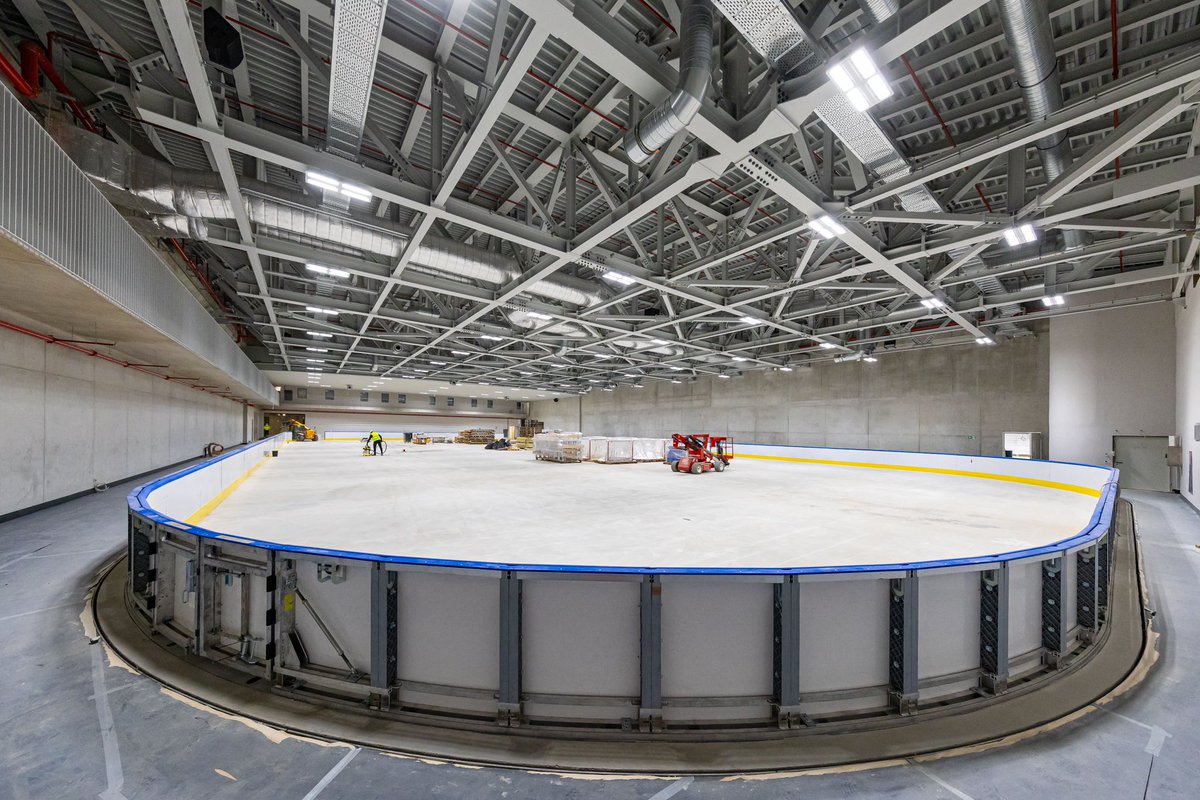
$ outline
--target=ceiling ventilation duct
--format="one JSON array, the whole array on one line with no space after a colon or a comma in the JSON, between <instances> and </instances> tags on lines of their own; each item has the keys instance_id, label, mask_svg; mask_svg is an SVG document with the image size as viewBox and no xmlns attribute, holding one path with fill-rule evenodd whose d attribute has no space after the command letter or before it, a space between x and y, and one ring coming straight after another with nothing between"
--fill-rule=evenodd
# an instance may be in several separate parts
<instances>
[{"instance_id":1,"label":"ceiling ventilation duct","mask_svg":"<svg viewBox=\"0 0 1200 800\"><path fill-rule=\"evenodd\" d=\"M653 109L625 135L624 148L629 159L635 164L641 165L649 161L657 151L671 141L699 112L710 84L713 62L713 12L709 0L688 0L682 14L681 33L682 51L678 84L669 97Z\"/></svg>"},{"instance_id":2,"label":"ceiling ventilation duct","mask_svg":"<svg viewBox=\"0 0 1200 800\"><path fill-rule=\"evenodd\" d=\"M812 45L807 52L798 45L785 51L779 41L795 41L798 35L806 42L811 41L782 0L717 1L717 6L738 28L750 44L784 76L814 70L824 61L823 55ZM857 109L839 92L816 108L815 113L859 161L885 180L907 174L910 170L909 164L890 137L885 134L870 114ZM945 210L927 188L921 186L901 193L898 198L904 210L928 212ZM866 9L877 23L891 16L898 10L896 0L863 0ZM973 282L984 296L1003 292L1003 287L995 277L982 277ZM750 8L765 22L745 29L737 20L741 14L751 20ZM986 266L977 256L964 263L986 271ZM1006 316L1020 312L1018 305L1001 308L1001 315ZM951 259L962 256L966 249L952 252ZM764 15L762 5L774 7Z\"/></svg>"},{"instance_id":3,"label":"ceiling ventilation duct","mask_svg":"<svg viewBox=\"0 0 1200 800\"><path fill-rule=\"evenodd\" d=\"M1063 104L1057 59L1049 26L1050 15L1044 0L999 0L1002 24L1019 86L1024 96L1028 120L1040 120L1060 110ZM1047 185L1069 168L1073 158L1068 134L1065 130L1037 141L1037 145ZM1068 230L1063 233L1067 247L1076 247L1084 244L1080 231ZM1020 206L1023 199L1013 205Z\"/></svg>"},{"instance_id":4,"label":"ceiling ventilation duct","mask_svg":"<svg viewBox=\"0 0 1200 800\"><path fill-rule=\"evenodd\" d=\"M136 227L142 235L212 239L206 220L233 220L235 209L216 174L179 169L72 126L61 126L52 131L60 146L114 205L137 212ZM295 192L280 198L285 189L242 178L244 196L240 199L257 230L275 237L348 255L369 254L397 260L408 239L311 205L306 195ZM523 272L514 260L449 239L426 235L411 260L409 269L502 286L518 278ZM526 289L529 294L584 308L602 301L603 297L584 282L573 283L566 277L539 281Z\"/></svg>"}]
</instances>

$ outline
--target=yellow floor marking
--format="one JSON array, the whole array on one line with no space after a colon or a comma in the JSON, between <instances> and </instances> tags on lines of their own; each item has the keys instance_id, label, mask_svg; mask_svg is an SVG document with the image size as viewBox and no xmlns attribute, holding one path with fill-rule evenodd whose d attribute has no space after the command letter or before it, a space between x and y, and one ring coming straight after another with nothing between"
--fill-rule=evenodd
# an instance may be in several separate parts
<instances>
[{"instance_id":1,"label":"yellow floor marking","mask_svg":"<svg viewBox=\"0 0 1200 800\"><path fill-rule=\"evenodd\" d=\"M195 525L199 523L210 514L261 466L267 459L263 458L197 511L184 521L188 524Z\"/></svg>"},{"instance_id":2,"label":"yellow floor marking","mask_svg":"<svg viewBox=\"0 0 1200 800\"><path fill-rule=\"evenodd\" d=\"M1099 497L1102 491L1085 486L1018 476L1001 475L992 473L918 466L801 458L765 455L754 455L738 452L734 459L752 459L839 466L868 468L958 476L1010 482L1036 486L1077 493L1092 497Z\"/></svg>"}]
</instances>

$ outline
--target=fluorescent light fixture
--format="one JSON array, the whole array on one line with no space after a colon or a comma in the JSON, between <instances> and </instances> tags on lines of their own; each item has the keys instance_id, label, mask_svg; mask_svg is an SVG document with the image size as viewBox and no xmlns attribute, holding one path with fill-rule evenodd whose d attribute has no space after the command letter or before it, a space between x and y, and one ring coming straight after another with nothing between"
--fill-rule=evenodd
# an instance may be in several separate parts
<instances>
[{"instance_id":1,"label":"fluorescent light fixture","mask_svg":"<svg viewBox=\"0 0 1200 800\"><path fill-rule=\"evenodd\" d=\"M930 297L926 298L921 298L920 301L921 305L928 309L933 309L940 308L945 306L945 302L936 297Z\"/></svg>"},{"instance_id":2,"label":"fluorescent light fixture","mask_svg":"<svg viewBox=\"0 0 1200 800\"><path fill-rule=\"evenodd\" d=\"M316 313L332 315L338 315L340 312L336 310L312 306L306 306L306 310L312 313Z\"/></svg>"},{"instance_id":3,"label":"fluorescent light fixture","mask_svg":"<svg viewBox=\"0 0 1200 800\"><path fill-rule=\"evenodd\" d=\"M320 353L324 353L329 352L327 348L305 347L306 351L311 352Z\"/></svg>"},{"instance_id":4,"label":"fluorescent light fixture","mask_svg":"<svg viewBox=\"0 0 1200 800\"><path fill-rule=\"evenodd\" d=\"M672 379L670 382L673 384L682 384L682 381L677 379Z\"/></svg>"},{"instance_id":5,"label":"fluorescent light fixture","mask_svg":"<svg viewBox=\"0 0 1200 800\"><path fill-rule=\"evenodd\" d=\"M344 270L332 268L317 264L311 263L307 263L305 266L308 271L318 274L326 275L331 277L346 278L350 277L350 273Z\"/></svg>"},{"instance_id":6,"label":"fluorescent light fixture","mask_svg":"<svg viewBox=\"0 0 1200 800\"><path fill-rule=\"evenodd\" d=\"M657 345L669 345L668 341L656 338L651 338L650 342Z\"/></svg>"},{"instance_id":7,"label":"fluorescent light fixture","mask_svg":"<svg viewBox=\"0 0 1200 800\"><path fill-rule=\"evenodd\" d=\"M362 201L370 200L372 195L366 187L337 179L333 176L318 171L308 170L305 175L305 182L326 191L339 193L349 198Z\"/></svg>"},{"instance_id":8,"label":"fluorescent light fixture","mask_svg":"<svg viewBox=\"0 0 1200 800\"><path fill-rule=\"evenodd\" d=\"M415 368L410 371L417 373L428 373L429 370L421 369L417 369Z\"/></svg>"},{"instance_id":9,"label":"fluorescent light fixture","mask_svg":"<svg viewBox=\"0 0 1200 800\"><path fill-rule=\"evenodd\" d=\"M827 342L819 342L819 348L828 350L836 348L835 344Z\"/></svg>"},{"instance_id":10,"label":"fluorescent light fixture","mask_svg":"<svg viewBox=\"0 0 1200 800\"><path fill-rule=\"evenodd\" d=\"M371 193L364 187L359 185L342 182L339 190L341 194L352 199L362 201L369 201L371 198Z\"/></svg>"},{"instance_id":11,"label":"fluorescent light fixture","mask_svg":"<svg viewBox=\"0 0 1200 800\"><path fill-rule=\"evenodd\" d=\"M996 344L992 338L985 336L981 337L977 337L975 341L980 345L989 345Z\"/></svg>"},{"instance_id":12,"label":"fluorescent light fixture","mask_svg":"<svg viewBox=\"0 0 1200 800\"><path fill-rule=\"evenodd\" d=\"M720 379L725 379L727 380L731 377L727 374L719 374L717 377Z\"/></svg>"},{"instance_id":13,"label":"fluorescent light fixture","mask_svg":"<svg viewBox=\"0 0 1200 800\"><path fill-rule=\"evenodd\" d=\"M683 371L684 367L674 366L670 366L669 368L674 371Z\"/></svg>"},{"instance_id":14,"label":"fluorescent light fixture","mask_svg":"<svg viewBox=\"0 0 1200 800\"><path fill-rule=\"evenodd\" d=\"M469 356L473 354L467 351L456 350L452 350L452 355L465 356Z\"/></svg>"},{"instance_id":15,"label":"fluorescent light fixture","mask_svg":"<svg viewBox=\"0 0 1200 800\"><path fill-rule=\"evenodd\" d=\"M332 191L336 191L340 189L340 181L329 175L319 172L310 170L306 172L305 179L307 183L317 186L323 189L327 189Z\"/></svg>"},{"instance_id":16,"label":"fluorescent light fixture","mask_svg":"<svg viewBox=\"0 0 1200 800\"><path fill-rule=\"evenodd\" d=\"M432 365L439 366L443 366L447 365L447 362L435 361L428 362Z\"/></svg>"},{"instance_id":17,"label":"fluorescent light fixture","mask_svg":"<svg viewBox=\"0 0 1200 800\"><path fill-rule=\"evenodd\" d=\"M532 318L542 320L551 320L552 316L541 312L533 311L528 311L526 315Z\"/></svg>"},{"instance_id":18,"label":"fluorescent light fixture","mask_svg":"<svg viewBox=\"0 0 1200 800\"><path fill-rule=\"evenodd\" d=\"M1029 223L1025 223L1020 225L1010 228L1004 230L1003 234L1008 246L1015 247L1034 242L1037 238L1037 234L1033 226Z\"/></svg>"},{"instance_id":19,"label":"fluorescent light fixture","mask_svg":"<svg viewBox=\"0 0 1200 800\"><path fill-rule=\"evenodd\" d=\"M503 341L503 337L496 336L484 334L480 334L479 338L486 340L493 341Z\"/></svg>"},{"instance_id":20,"label":"fluorescent light fixture","mask_svg":"<svg viewBox=\"0 0 1200 800\"><path fill-rule=\"evenodd\" d=\"M744 362L748 360L747 358L739 356L731 356L732 360L736 362Z\"/></svg>"},{"instance_id":21,"label":"fluorescent light fixture","mask_svg":"<svg viewBox=\"0 0 1200 800\"><path fill-rule=\"evenodd\" d=\"M876 357L869 355L862 357L862 361L869 363L874 363L878 361Z\"/></svg>"},{"instance_id":22,"label":"fluorescent light fixture","mask_svg":"<svg viewBox=\"0 0 1200 800\"><path fill-rule=\"evenodd\" d=\"M333 334L326 333L314 332L309 331L307 334L308 335L315 338L323 338L327 339L332 338Z\"/></svg>"},{"instance_id":23,"label":"fluorescent light fixture","mask_svg":"<svg viewBox=\"0 0 1200 800\"><path fill-rule=\"evenodd\" d=\"M525 376L532 376L534 373L531 372L519 371L518 370L518 374Z\"/></svg>"},{"instance_id":24,"label":"fluorescent light fixture","mask_svg":"<svg viewBox=\"0 0 1200 800\"><path fill-rule=\"evenodd\" d=\"M614 391L615 390L611 387L603 387L603 391L610 392Z\"/></svg>"},{"instance_id":25,"label":"fluorescent light fixture","mask_svg":"<svg viewBox=\"0 0 1200 800\"><path fill-rule=\"evenodd\" d=\"M591 354L598 360L607 360L612 358L612 356L608 354Z\"/></svg>"},{"instance_id":26,"label":"fluorescent light fixture","mask_svg":"<svg viewBox=\"0 0 1200 800\"><path fill-rule=\"evenodd\" d=\"M760 324L760 320L753 317L747 316L742 316L739 318L742 323L753 325Z\"/></svg>"},{"instance_id":27,"label":"fluorescent light fixture","mask_svg":"<svg viewBox=\"0 0 1200 800\"><path fill-rule=\"evenodd\" d=\"M793 368L786 366L784 366L779 368L780 373L781 372L792 372Z\"/></svg>"},{"instance_id":28,"label":"fluorescent light fixture","mask_svg":"<svg viewBox=\"0 0 1200 800\"><path fill-rule=\"evenodd\" d=\"M849 57L829 68L826 73L855 109L863 112L894 94L892 89L865 48L860 47L850 53Z\"/></svg>"},{"instance_id":29,"label":"fluorescent light fixture","mask_svg":"<svg viewBox=\"0 0 1200 800\"><path fill-rule=\"evenodd\" d=\"M310 358L305 360L310 363L319 363L323 364L327 362L323 359L320 359Z\"/></svg>"},{"instance_id":30,"label":"fluorescent light fixture","mask_svg":"<svg viewBox=\"0 0 1200 800\"><path fill-rule=\"evenodd\" d=\"M1065 297L1059 293L1055 295L1049 295L1042 298L1043 305L1047 307L1056 306L1061 306L1065 304Z\"/></svg>"},{"instance_id":31,"label":"fluorescent light fixture","mask_svg":"<svg viewBox=\"0 0 1200 800\"><path fill-rule=\"evenodd\" d=\"M622 273L614 271L607 271L602 274L603 279L624 286L632 285L636 281L632 277Z\"/></svg>"},{"instance_id":32,"label":"fluorescent light fixture","mask_svg":"<svg viewBox=\"0 0 1200 800\"><path fill-rule=\"evenodd\" d=\"M596 379L588 379L589 384L590 383L600 383L603 381Z\"/></svg>"},{"instance_id":33,"label":"fluorescent light fixture","mask_svg":"<svg viewBox=\"0 0 1200 800\"><path fill-rule=\"evenodd\" d=\"M828 215L809 220L810 227L823 239L831 239L846 233L847 229Z\"/></svg>"}]
</instances>

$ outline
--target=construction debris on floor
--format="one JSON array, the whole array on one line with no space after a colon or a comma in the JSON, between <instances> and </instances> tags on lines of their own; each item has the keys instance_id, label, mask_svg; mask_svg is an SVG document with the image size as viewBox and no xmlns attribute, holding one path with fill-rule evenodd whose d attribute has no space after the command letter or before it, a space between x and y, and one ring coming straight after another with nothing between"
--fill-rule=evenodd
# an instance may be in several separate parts
<instances>
[{"instance_id":1,"label":"construction debris on floor","mask_svg":"<svg viewBox=\"0 0 1200 800\"><path fill-rule=\"evenodd\" d=\"M486 445L492 443L497 438L493 429L467 429L459 432L453 441L456 443Z\"/></svg>"}]
</instances>

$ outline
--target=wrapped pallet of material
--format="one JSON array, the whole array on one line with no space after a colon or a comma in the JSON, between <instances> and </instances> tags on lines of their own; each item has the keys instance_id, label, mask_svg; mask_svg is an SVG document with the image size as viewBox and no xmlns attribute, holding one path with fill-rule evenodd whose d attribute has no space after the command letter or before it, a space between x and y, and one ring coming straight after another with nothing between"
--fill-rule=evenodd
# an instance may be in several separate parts
<instances>
[{"instance_id":1,"label":"wrapped pallet of material","mask_svg":"<svg viewBox=\"0 0 1200 800\"><path fill-rule=\"evenodd\" d=\"M628 438L611 437L606 439L598 456L593 456L592 460L602 463L634 463L634 439Z\"/></svg>"},{"instance_id":2,"label":"wrapped pallet of material","mask_svg":"<svg viewBox=\"0 0 1200 800\"><path fill-rule=\"evenodd\" d=\"M588 436L583 438L583 454L584 460L591 461L595 461L599 460L606 450L606 444L609 437L599 436Z\"/></svg>"},{"instance_id":3,"label":"wrapped pallet of material","mask_svg":"<svg viewBox=\"0 0 1200 800\"><path fill-rule=\"evenodd\" d=\"M638 438L633 440L633 456L635 461L644 462L656 462L664 460L670 444L668 439Z\"/></svg>"},{"instance_id":4,"label":"wrapped pallet of material","mask_svg":"<svg viewBox=\"0 0 1200 800\"><path fill-rule=\"evenodd\" d=\"M584 460L584 440L581 432L553 432L536 434L533 438L533 451L536 459L565 463L580 462Z\"/></svg>"}]
</instances>

